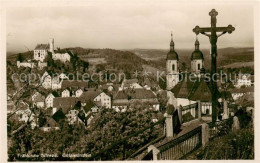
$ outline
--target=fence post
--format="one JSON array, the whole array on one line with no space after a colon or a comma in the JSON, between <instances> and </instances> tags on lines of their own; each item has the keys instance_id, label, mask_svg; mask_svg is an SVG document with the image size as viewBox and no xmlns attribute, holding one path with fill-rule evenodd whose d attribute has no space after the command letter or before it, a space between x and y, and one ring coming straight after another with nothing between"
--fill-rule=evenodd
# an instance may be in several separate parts
<instances>
[{"instance_id":1,"label":"fence post","mask_svg":"<svg viewBox=\"0 0 260 163\"><path fill-rule=\"evenodd\" d=\"M201 101L199 100L197 101L198 105L198 119L201 119Z\"/></svg>"},{"instance_id":2,"label":"fence post","mask_svg":"<svg viewBox=\"0 0 260 163\"><path fill-rule=\"evenodd\" d=\"M202 127L202 147L204 147L209 141L209 128L208 124L205 123L201 125Z\"/></svg>"},{"instance_id":3,"label":"fence post","mask_svg":"<svg viewBox=\"0 0 260 163\"><path fill-rule=\"evenodd\" d=\"M173 137L173 124L172 115L167 115L166 118L165 122L166 120L166 137Z\"/></svg>"},{"instance_id":4,"label":"fence post","mask_svg":"<svg viewBox=\"0 0 260 163\"><path fill-rule=\"evenodd\" d=\"M158 160L158 155L160 152L160 150L153 145L150 145L148 148L148 154L152 149L153 156L153 160Z\"/></svg>"}]
</instances>

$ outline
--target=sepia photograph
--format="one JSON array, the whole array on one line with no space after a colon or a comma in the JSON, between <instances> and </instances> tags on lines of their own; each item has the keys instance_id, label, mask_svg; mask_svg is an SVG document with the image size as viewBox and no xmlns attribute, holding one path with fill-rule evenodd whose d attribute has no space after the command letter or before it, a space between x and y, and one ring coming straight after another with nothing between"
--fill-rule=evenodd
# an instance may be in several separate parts
<instances>
[{"instance_id":1,"label":"sepia photograph","mask_svg":"<svg viewBox=\"0 0 260 163\"><path fill-rule=\"evenodd\" d=\"M29 1L2 1L1 22L1 50L3 59L3 66L1 60L1 72L4 85L1 98L5 112L2 119L5 127L1 128L1 135L5 133L6 162L24 161L124 161L169 160L256 160L255 126L255 80L256 52L257 28L256 13L259 13L259 1L200 1L142 0L138 1L100 0L73 1L69 0L49 1Z\"/></svg>"}]
</instances>

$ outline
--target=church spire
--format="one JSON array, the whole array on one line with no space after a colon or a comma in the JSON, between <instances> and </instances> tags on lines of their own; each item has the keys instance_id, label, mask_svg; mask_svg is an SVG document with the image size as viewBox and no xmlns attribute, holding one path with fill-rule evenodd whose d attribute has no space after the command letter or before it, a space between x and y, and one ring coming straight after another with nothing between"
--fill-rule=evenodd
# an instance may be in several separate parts
<instances>
[{"instance_id":1,"label":"church spire","mask_svg":"<svg viewBox=\"0 0 260 163\"><path fill-rule=\"evenodd\" d=\"M195 48L195 50L199 50L199 46L200 44L198 40L197 35L196 35Z\"/></svg>"},{"instance_id":2,"label":"church spire","mask_svg":"<svg viewBox=\"0 0 260 163\"><path fill-rule=\"evenodd\" d=\"M171 31L171 38L170 47L170 51L174 51L174 48L173 35Z\"/></svg>"}]
</instances>

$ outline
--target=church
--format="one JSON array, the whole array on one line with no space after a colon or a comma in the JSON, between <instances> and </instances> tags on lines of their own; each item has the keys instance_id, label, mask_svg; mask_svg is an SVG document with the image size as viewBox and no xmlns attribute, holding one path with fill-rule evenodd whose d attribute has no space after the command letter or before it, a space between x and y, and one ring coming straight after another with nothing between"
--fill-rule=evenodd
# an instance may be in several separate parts
<instances>
[{"instance_id":1,"label":"church","mask_svg":"<svg viewBox=\"0 0 260 163\"><path fill-rule=\"evenodd\" d=\"M182 111L184 107L192 106L193 104L200 103L201 111L201 115L210 116L212 113L212 96L210 88L209 82L207 82L203 76L205 72L204 65L204 57L202 52L200 51L199 46L200 45L198 39L196 39L195 44L195 49L192 53L190 62L191 68L190 72L180 72L179 65L179 56L175 49L175 45L171 34L170 49L167 55L166 62L166 77L167 91L168 105L173 105L175 109L181 110L182 114L186 113ZM195 118L196 112L194 107L194 109L188 109Z\"/></svg>"}]
</instances>

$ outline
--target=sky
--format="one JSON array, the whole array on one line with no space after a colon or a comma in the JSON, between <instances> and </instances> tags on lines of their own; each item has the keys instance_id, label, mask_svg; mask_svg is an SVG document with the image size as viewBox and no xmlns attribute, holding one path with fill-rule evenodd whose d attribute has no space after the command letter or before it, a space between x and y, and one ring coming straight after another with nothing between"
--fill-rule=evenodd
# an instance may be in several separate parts
<instances>
[{"instance_id":1,"label":"sky","mask_svg":"<svg viewBox=\"0 0 260 163\"><path fill-rule=\"evenodd\" d=\"M225 34L218 39L218 48L231 47L253 47L254 43L254 9L252 4L238 3L216 3L205 1L193 3L180 3L169 1L164 1L160 3L157 1L148 1L144 0L135 2L123 1L114 1L114 3L106 3L106 1L89 1L86 3L56 3L52 4L38 3L26 4L18 6L9 6L6 10L6 29L7 51L21 51L19 52L27 51L26 46L31 50L39 43L48 43L49 38L54 38L54 45L61 48L72 47L95 48L130 49L136 48L151 49L169 49L170 36L172 31L176 49L193 49L196 36L192 31L195 26L206 27L210 27L210 16L208 14L213 7L218 11L217 22L217 26L226 26L230 24L236 28L232 34ZM198 38L202 48L209 48L210 46L208 37L199 34Z\"/></svg>"}]
</instances>

